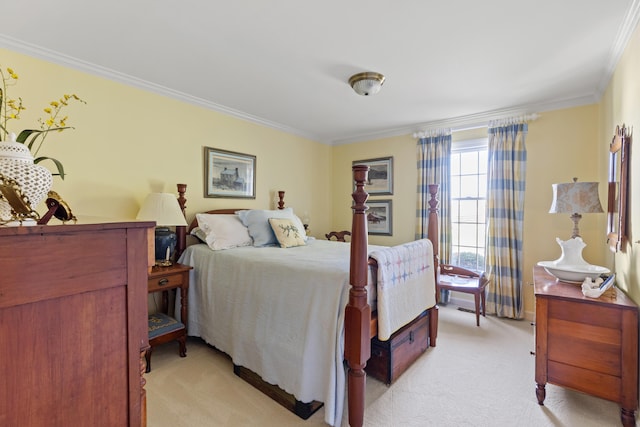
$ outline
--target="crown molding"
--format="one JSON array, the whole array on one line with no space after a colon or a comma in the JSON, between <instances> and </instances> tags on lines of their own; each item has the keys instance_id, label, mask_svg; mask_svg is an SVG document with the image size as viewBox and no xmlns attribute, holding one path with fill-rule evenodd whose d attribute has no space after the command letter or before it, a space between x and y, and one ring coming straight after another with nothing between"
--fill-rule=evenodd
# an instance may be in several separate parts
<instances>
[{"instance_id":1,"label":"crown molding","mask_svg":"<svg viewBox=\"0 0 640 427\"><path fill-rule=\"evenodd\" d=\"M58 52L35 45L4 35L0 33L0 47L5 48L50 62L114 81L188 103L193 105L218 112L243 120L287 133L318 141L318 136L275 122L258 117L191 95L178 91L123 73L66 55Z\"/></svg>"},{"instance_id":2,"label":"crown molding","mask_svg":"<svg viewBox=\"0 0 640 427\"><path fill-rule=\"evenodd\" d=\"M191 95L178 91L101 66L84 61L4 35L0 33L0 46L21 53L84 72L175 99L200 107L218 112L249 122L328 145L339 145L413 134L429 128L450 128L454 131L487 126L488 122L503 118L591 104L598 102L610 80L621 56L640 18L640 0L633 0L619 31L611 51L608 66L595 93L587 96L531 105L527 105L506 109L490 111L470 115L411 124L405 126L378 131L352 135L344 138L329 139L240 111Z\"/></svg>"},{"instance_id":3,"label":"crown molding","mask_svg":"<svg viewBox=\"0 0 640 427\"><path fill-rule=\"evenodd\" d=\"M640 0L632 0L631 4L624 18L610 52L607 66L605 72L602 76L599 84L597 88L597 99L601 98L612 77L620 59L629 41L635 30L640 18Z\"/></svg>"},{"instance_id":4,"label":"crown molding","mask_svg":"<svg viewBox=\"0 0 640 427\"><path fill-rule=\"evenodd\" d=\"M585 105L593 104L597 102L597 98L594 94L586 96L544 103L533 104L507 109L495 110L463 116L419 123L393 129L389 129L378 132L368 133L342 139L338 139L331 141L331 145L339 145L360 142L405 135L411 135L422 132L428 129L445 128L450 128L453 132L484 127L488 126L489 122L515 116L524 116L549 111L575 107Z\"/></svg>"}]
</instances>

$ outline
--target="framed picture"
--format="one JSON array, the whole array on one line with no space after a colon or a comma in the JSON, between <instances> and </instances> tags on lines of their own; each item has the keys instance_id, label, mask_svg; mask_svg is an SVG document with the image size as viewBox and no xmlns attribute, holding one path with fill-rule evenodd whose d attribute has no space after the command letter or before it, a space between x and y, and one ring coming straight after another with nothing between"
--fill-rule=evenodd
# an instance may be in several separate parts
<instances>
[{"instance_id":1,"label":"framed picture","mask_svg":"<svg viewBox=\"0 0 640 427\"><path fill-rule=\"evenodd\" d=\"M208 147L204 147L204 196L212 198L248 198L255 199L256 177L256 156L223 150Z\"/></svg>"},{"instance_id":2,"label":"framed picture","mask_svg":"<svg viewBox=\"0 0 640 427\"><path fill-rule=\"evenodd\" d=\"M392 200L370 200L366 203L369 208L366 213L367 219L368 234L375 235L385 235L392 236Z\"/></svg>"},{"instance_id":3,"label":"framed picture","mask_svg":"<svg viewBox=\"0 0 640 427\"><path fill-rule=\"evenodd\" d=\"M369 167L368 179L366 183L365 189L369 194L384 195L393 195L393 157L384 157L386 158L381 158L353 161L353 165L362 164L368 165Z\"/></svg>"}]
</instances>

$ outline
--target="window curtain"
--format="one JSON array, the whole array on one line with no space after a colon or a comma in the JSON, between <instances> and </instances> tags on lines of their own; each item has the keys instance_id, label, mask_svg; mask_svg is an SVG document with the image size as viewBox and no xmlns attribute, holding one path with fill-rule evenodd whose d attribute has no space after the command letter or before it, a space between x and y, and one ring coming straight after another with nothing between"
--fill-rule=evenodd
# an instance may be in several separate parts
<instances>
[{"instance_id":1,"label":"window curtain","mask_svg":"<svg viewBox=\"0 0 640 427\"><path fill-rule=\"evenodd\" d=\"M449 263L451 255L450 175L451 151L451 132L448 128L430 131L427 135L421 135L417 143L417 166L418 172L417 195L417 222L415 239L427 238L428 227L429 199L428 185L433 184L439 185L438 195L439 205L439 256L442 263Z\"/></svg>"},{"instance_id":2,"label":"window curtain","mask_svg":"<svg viewBox=\"0 0 640 427\"><path fill-rule=\"evenodd\" d=\"M487 190L487 225L485 269L489 280L486 302L487 312L503 317L518 319L523 318L523 254L522 249L525 185L526 159L525 137L528 128L526 123L504 123L489 124Z\"/></svg>"}]
</instances>

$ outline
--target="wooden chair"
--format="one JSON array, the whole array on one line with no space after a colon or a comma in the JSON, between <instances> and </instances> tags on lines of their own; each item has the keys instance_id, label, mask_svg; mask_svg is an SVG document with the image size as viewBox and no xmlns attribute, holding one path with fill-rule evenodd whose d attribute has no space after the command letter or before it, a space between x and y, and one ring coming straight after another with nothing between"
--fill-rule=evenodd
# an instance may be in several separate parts
<instances>
[{"instance_id":1,"label":"wooden chair","mask_svg":"<svg viewBox=\"0 0 640 427\"><path fill-rule=\"evenodd\" d=\"M480 309L483 317L487 317L485 309L486 299L485 289L488 281L484 273L480 274L470 270L465 269L461 267L444 264L440 264L440 275L439 280L436 285L437 289L437 297L440 298L440 290L447 290L465 293L474 294L475 304L476 325L480 326Z\"/></svg>"},{"instance_id":2,"label":"wooden chair","mask_svg":"<svg viewBox=\"0 0 640 427\"><path fill-rule=\"evenodd\" d=\"M331 240L334 236L336 240L337 241L346 242L345 237L347 236L351 236L351 232L346 230L342 231L332 231L324 236L328 239L326 240Z\"/></svg>"}]
</instances>

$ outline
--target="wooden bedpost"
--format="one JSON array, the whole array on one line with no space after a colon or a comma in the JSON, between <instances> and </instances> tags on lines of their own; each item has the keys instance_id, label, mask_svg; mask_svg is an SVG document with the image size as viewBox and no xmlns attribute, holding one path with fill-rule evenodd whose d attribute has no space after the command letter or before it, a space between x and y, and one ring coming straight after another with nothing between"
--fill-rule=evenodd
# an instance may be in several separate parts
<instances>
[{"instance_id":1,"label":"wooden bedpost","mask_svg":"<svg viewBox=\"0 0 640 427\"><path fill-rule=\"evenodd\" d=\"M176 234L177 238L176 251L176 260L180 257L182 253L186 248L186 226L176 226ZM186 220L186 199L184 195L186 191L187 184L177 184L177 189L179 194L178 201L182 212Z\"/></svg>"},{"instance_id":2,"label":"wooden bedpost","mask_svg":"<svg viewBox=\"0 0 640 427\"><path fill-rule=\"evenodd\" d=\"M283 210L285 205L284 200L285 191L278 191L278 198L279 200L277 204L278 205L278 209Z\"/></svg>"},{"instance_id":3,"label":"wooden bedpost","mask_svg":"<svg viewBox=\"0 0 640 427\"><path fill-rule=\"evenodd\" d=\"M429 240L432 242L433 250L433 261L435 281L438 283L440 274L439 257L439 241L438 218L438 201L436 197L439 187L437 184L431 184L427 186L430 195L429 206L428 231L427 231ZM438 326L438 307L436 304L430 311L431 320L429 324L430 331L429 334L429 345L432 347L436 347ZM436 301L439 301L439 297L437 294L437 285L436 287Z\"/></svg>"},{"instance_id":4,"label":"wooden bedpost","mask_svg":"<svg viewBox=\"0 0 640 427\"><path fill-rule=\"evenodd\" d=\"M348 365L347 391L348 395L349 425L353 427L359 427L363 425L365 398L366 375L364 370L367 361L370 357L370 330L371 308L368 304L366 287L368 278L368 235L366 214L367 206L365 205L368 195L364 188L364 184L367 179L369 167L365 165L355 165L352 167L356 189L352 196L355 203L352 207L353 212L352 227L350 265L350 284L349 301L345 310L345 355Z\"/></svg>"},{"instance_id":5,"label":"wooden bedpost","mask_svg":"<svg viewBox=\"0 0 640 427\"><path fill-rule=\"evenodd\" d=\"M427 235L433 246L434 266L434 271L436 274L435 278L437 282L439 278L439 261L438 216L438 201L436 197L439 187L436 183L428 185L428 189L430 196L430 200L428 201L429 207L429 211Z\"/></svg>"}]
</instances>

